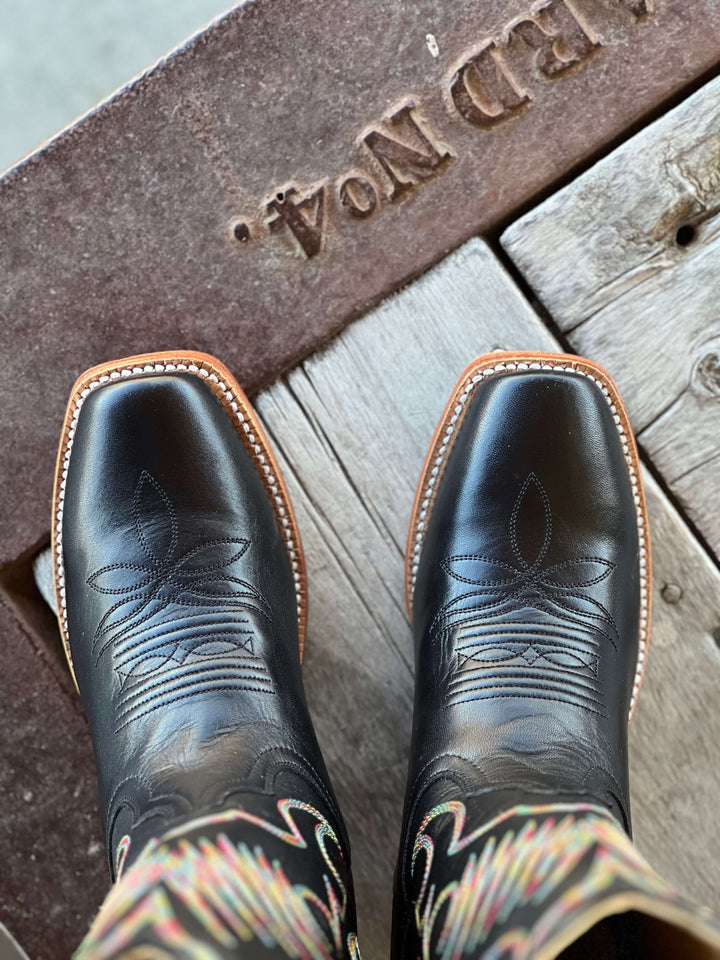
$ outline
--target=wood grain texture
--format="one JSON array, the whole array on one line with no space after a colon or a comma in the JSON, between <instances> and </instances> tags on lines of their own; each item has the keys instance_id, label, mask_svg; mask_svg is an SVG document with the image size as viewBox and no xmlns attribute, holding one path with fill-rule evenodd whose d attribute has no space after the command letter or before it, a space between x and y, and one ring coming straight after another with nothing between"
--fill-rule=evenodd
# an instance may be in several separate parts
<instances>
[{"instance_id":1,"label":"wood grain texture","mask_svg":"<svg viewBox=\"0 0 720 960\"><path fill-rule=\"evenodd\" d=\"M689 532L687 527L647 471L644 476L648 501L653 559L653 584L655 592L649 659L639 703L630 731L631 796L635 838L640 850L665 879L718 914L720 910L720 832L716 828L717 803L720 792L720 711L717 704L720 687L720 654L712 635L720 625L720 572Z\"/></svg>"},{"instance_id":2,"label":"wood grain texture","mask_svg":"<svg viewBox=\"0 0 720 960\"><path fill-rule=\"evenodd\" d=\"M457 377L473 356L496 348L556 350L555 342L486 245L477 239L456 252L423 278L344 331L339 338L259 396L255 405L273 442L296 509L307 558L309 581L309 618L305 673L309 702L326 759L351 835L363 957L377 960L388 956L392 877L398 843L410 731L413 687L411 637L404 606L403 551L415 486L432 432ZM642 851L683 891L719 909L720 883L713 868L720 859L720 845L701 825L714 822L720 715L713 710L720 660L710 634L720 619L720 575L652 482L648 490L655 543L656 589L670 580L684 591L679 604L666 604L658 596L649 669L631 735L635 826Z\"/></svg>"},{"instance_id":3,"label":"wood grain texture","mask_svg":"<svg viewBox=\"0 0 720 960\"><path fill-rule=\"evenodd\" d=\"M640 443L712 548L720 556L720 470L720 322L716 289L720 250L720 79L716 79L513 225L501 237L504 246L578 353L590 356L607 366L623 393Z\"/></svg>"}]
</instances>

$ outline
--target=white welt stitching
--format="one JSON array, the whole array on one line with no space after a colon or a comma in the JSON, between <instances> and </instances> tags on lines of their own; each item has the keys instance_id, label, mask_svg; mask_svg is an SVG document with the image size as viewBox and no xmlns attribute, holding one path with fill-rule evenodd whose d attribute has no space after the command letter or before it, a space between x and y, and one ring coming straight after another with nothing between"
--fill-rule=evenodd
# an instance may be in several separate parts
<instances>
[{"instance_id":1,"label":"white welt stitching","mask_svg":"<svg viewBox=\"0 0 720 960\"><path fill-rule=\"evenodd\" d=\"M189 372L206 379L216 394L228 401L255 454L261 469L263 480L272 497L292 567L299 617L303 614L302 585L292 527L289 523L277 479L272 473L266 458L231 389L214 374L195 364L158 363L116 370L99 377L81 391L74 408L65 446L55 522L56 526L56 568L61 607L61 616L65 642L68 643L68 624L62 538L62 524L65 493L70 457L80 410L85 400L90 393L109 381L152 373Z\"/></svg>"},{"instance_id":2,"label":"white welt stitching","mask_svg":"<svg viewBox=\"0 0 720 960\"><path fill-rule=\"evenodd\" d=\"M413 549L410 590L411 596L414 589L429 509L440 470L451 441L455 426L465 404L479 382L498 373L529 370L555 370L579 374L593 380L600 388L609 406L620 437L629 475L636 512L639 538L640 590L640 629L638 663L633 686L630 709L632 714L638 694L647 648L648 613L647 552L646 529L638 478L634 468L628 442L621 420L608 389L599 379L580 369L562 363L518 362L506 362L486 369L469 380L454 409L430 474L417 518L415 542Z\"/></svg>"}]
</instances>

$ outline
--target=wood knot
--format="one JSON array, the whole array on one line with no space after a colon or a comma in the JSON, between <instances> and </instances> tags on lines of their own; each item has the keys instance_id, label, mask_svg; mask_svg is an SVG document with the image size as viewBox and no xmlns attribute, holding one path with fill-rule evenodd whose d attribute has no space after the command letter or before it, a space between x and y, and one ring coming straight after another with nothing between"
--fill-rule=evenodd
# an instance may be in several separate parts
<instances>
[{"instance_id":1,"label":"wood knot","mask_svg":"<svg viewBox=\"0 0 720 960\"><path fill-rule=\"evenodd\" d=\"M697 391L711 397L720 399L720 357L717 352L708 352L696 364L692 374L691 381Z\"/></svg>"}]
</instances>

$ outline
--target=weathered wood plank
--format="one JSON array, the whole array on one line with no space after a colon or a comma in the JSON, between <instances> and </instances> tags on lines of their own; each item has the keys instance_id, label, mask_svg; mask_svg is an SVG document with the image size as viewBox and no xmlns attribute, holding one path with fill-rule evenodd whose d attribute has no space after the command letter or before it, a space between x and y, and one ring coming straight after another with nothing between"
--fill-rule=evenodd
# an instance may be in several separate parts
<instances>
[{"instance_id":1,"label":"weathered wood plank","mask_svg":"<svg viewBox=\"0 0 720 960\"><path fill-rule=\"evenodd\" d=\"M329 346L259 396L255 404L274 441L298 513L309 569L310 617L305 670L309 700L327 762L351 833L363 955L373 960L387 956L393 868L398 841L410 729L412 692L411 637L404 610L402 557L413 492L430 436L456 378L473 355L500 347L554 349L554 341L485 244L473 240L432 271L348 329ZM720 662L710 634L720 617L720 575L652 482L648 491L654 528L656 587L670 580L685 591L676 606L658 600L650 666L631 735L635 818L639 842L649 858L688 893L720 907L720 883L713 868L720 858L719 840L700 831L697 824L713 822L716 798L720 715L712 709Z\"/></svg>"},{"instance_id":2,"label":"weathered wood plank","mask_svg":"<svg viewBox=\"0 0 720 960\"><path fill-rule=\"evenodd\" d=\"M635 838L641 851L670 883L720 913L720 832L715 828L720 787L720 711L717 704L720 685L720 654L712 636L720 625L720 572L690 534L686 525L646 470L644 478L648 500L653 558L654 605L648 666L630 734L631 791Z\"/></svg>"},{"instance_id":3,"label":"weathered wood plank","mask_svg":"<svg viewBox=\"0 0 720 960\"><path fill-rule=\"evenodd\" d=\"M608 367L623 392L640 442L716 553L720 556L720 470L720 324L716 288L720 248L720 79L716 79L513 225L502 236L504 246L579 353L594 357Z\"/></svg>"},{"instance_id":4,"label":"weathered wood plank","mask_svg":"<svg viewBox=\"0 0 720 960\"><path fill-rule=\"evenodd\" d=\"M49 545L48 548L43 550L35 556L32 563L33 569L33 574L38 587L42 596L51 607L55 606L52 564L52 554Z\"/></svg>"}]
</instances>

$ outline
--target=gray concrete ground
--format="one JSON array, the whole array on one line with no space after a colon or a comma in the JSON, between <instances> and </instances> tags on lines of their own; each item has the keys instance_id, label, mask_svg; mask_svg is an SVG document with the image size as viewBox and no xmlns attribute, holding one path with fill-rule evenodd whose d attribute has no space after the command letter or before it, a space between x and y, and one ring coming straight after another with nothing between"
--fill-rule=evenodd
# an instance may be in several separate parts
<instances>
[{"instance_id":1,"label":"gray concrete ground","mask_svg":"<svg viewBox=\"0 0 720 960\"><path fill-rule=\"evenodd\" d=\"M94 105L232 5L230 0L64 0L0 0L0 171L4 170Z\"/></svg>"}]
</instances>

